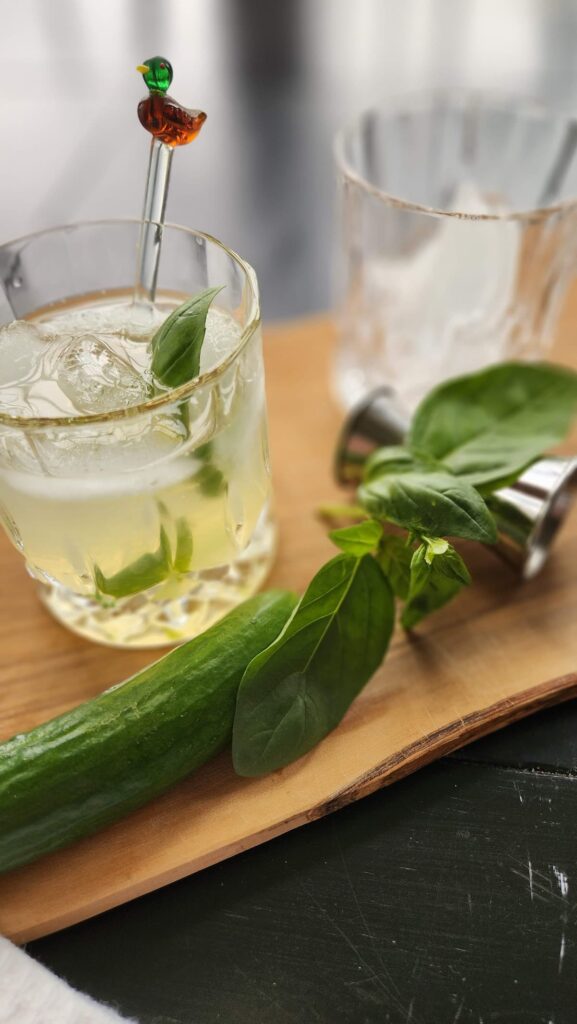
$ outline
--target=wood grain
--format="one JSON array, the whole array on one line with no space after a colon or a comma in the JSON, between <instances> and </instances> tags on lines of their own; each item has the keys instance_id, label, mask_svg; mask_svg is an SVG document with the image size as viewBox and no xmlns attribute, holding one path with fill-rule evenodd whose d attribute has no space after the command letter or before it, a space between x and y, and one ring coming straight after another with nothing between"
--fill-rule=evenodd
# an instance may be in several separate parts
<instances>
[{"instance_id":1,"label":"wood grain","mask_svg":"<svg viewBox=\"0 0 577 1024\"><path fill-rule=\"evenodd\" d=\"M577 520L574 514L561 535L564 555L552 558L538 579L521 585L510 569L485 550L472 545L466 548L476 583L454 605L437 614L410 639L398 633L387 660L337 730L323 744L297 764L261 780L236 778L225 754L161 798L103 832L0 879L0 931L19 941L47 934L182 877L329 812L403 776L452 749L549 704L577 695L577 661L573 629L577 613ZM340 496L329 475L332 452L341 416L327 393L332 333L327 321L320 319L268 331L267 352L272 455L281 544L270 583L302 589L332 549L313 513L316 505ZM0 735L4 738L65 710L153 660L154 652L132 653L97 647L71 635L51 620L37 600L18 556L3 539L0 545L1 594L0 599ZM577 307L575 291L562 319L555 357L572 363L572 325Z\"/></svg>"}]
</instances>

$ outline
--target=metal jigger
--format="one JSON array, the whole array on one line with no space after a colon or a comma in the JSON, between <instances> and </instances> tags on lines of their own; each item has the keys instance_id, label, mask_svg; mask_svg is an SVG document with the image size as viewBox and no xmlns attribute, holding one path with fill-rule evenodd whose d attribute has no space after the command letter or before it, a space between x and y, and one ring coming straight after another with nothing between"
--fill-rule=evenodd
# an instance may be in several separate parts
<instances>
[{"instance_id":1,"label":"metal jigger","mask_svg":"<svg viewBox=\"0 0 577 1024\"><path fill-rule=\"evenodd\" d=\"M547 456L536 462L523 473L515 484L495 492L488 501L496 521L499 534L498 544L486 546L516 567L523 579L530 579L538 573L546 561L552 541L565 518L577 490L577 457ZM378 447L403 444L408 430L409 421L406 412L400 407L392 388L380 387L371 393L354 408L345 422L337 444L334 467L336 481L343 486L356 486L361 482L364 464L371 453Z\"/></svg>"}]
</instances>

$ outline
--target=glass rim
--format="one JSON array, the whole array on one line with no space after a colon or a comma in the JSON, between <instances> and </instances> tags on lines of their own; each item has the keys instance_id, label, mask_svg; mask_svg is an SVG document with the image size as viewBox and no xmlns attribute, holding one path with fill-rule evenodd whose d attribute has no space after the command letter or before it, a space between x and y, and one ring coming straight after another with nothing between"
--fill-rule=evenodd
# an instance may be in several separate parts
<instances>
[{"instance_id":1,"label":"glass rim","mask_svg":"<svg viewBox=\"0 0 577 1024\"><path fill-rule=\"evenodd\" d=\"M574 126L577 132L577 117L565 112L553 110L540 101L488 90L446 89L441 88L402 93L391 96L378 106L366 108L358 113L334 135L333 152L338 170L346 180L388 205L433 216L478 221L499 221L503 222L541 220L560 212L577 209L577 196L553 204L503 213L477 213L447 210L409 200L388 192L373 183L355 168L346 154L346 145L353 132L357 130L372 116L381 117L395 113L405 113L430 109L442 101L458 109L467 107L497 111L508 110L536 118L565 122Z\"/></svg>"},{"instance_id":2,"label":"glass rim","mask_svg":"<svg viewBox=\"0 0 577 1024\"><path fill-rule=\"evenodd\" d=\"M238 358L261 323L261 314L256 274L252 266L235 252L211 234L168 221L161 225L156 221L149 221L157 226L184 232L197 238L201 238L220 249L240 267L249 286L251 302L248 314L248 320L233 350L215 367L185 383L134 405L98 413L41 417L14 416L0 411L0 426L29 430L57 427L70 427L111 422L118 419L125 419L161 409L165 406L186 399L204 386L214 384ZM0 253L6 248L51 234L77 228L113 226L131 226L140 227L142 220L135 218L105 218L60 224L21 236L0 244Z\"/></svg>"}]
</instances>

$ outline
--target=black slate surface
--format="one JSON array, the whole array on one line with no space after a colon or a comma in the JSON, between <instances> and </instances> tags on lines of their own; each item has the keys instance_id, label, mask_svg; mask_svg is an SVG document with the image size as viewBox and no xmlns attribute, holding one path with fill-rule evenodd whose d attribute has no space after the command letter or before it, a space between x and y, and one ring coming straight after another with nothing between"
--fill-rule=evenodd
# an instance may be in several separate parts
<instances>
[{"instance_id":1,"label":"black slate surface","mask_svg":"<svg viewBox=\"0 0 577 1024\"><path fill-rule=\"evenodd\" d=\"M561 773L533 773L444 761L330 817L61 934L30 944L28 951L73 984L148 1024L180 1024L229 1022L349 1024L474 1024L494 1022L574 1024L577 962L577 821L575 782Z\"/></svg>"},{"instance_id":2,"label":"black slate surface","mask_svg":"<svg viewBox=\"0 0 577 1024\"><path fill-rule=\"evenodd\" d=\"M569 777L577 775L577 702L571 701L523 720L508 728L493 734L466 747L452 755L457 761L492 763L497 765L531 769L538 771L559 771ZM576 665L577 661L577 627L576 623Z\"/></svg>"}]
</instances>

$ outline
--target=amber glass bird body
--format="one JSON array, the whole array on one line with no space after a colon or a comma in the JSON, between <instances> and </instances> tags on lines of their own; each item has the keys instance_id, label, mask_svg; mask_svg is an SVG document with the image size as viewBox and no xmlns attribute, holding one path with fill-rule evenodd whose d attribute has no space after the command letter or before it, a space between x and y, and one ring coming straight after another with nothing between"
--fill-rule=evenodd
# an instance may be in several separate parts
<instances>
[{"instance_id":1,"label":"amber glass bird body","mask_svg":"<svg viewBox=\"0 0 577 1024\"><path fill-rule=\"evenodd\" d=\"M207 115L202 111L185 108L172 98L160 92L152 92L138 104L138 116L143 127L155 137L172 147L184 145L195 139L206 119Z\"/></svg>"}]
</instances>

